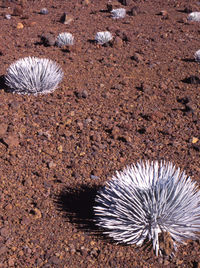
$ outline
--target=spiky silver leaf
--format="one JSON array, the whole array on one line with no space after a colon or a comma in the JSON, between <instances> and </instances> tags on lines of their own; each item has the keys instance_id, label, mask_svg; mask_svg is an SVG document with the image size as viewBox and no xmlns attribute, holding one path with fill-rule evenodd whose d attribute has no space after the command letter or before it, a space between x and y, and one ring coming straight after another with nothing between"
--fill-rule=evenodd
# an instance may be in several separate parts
<instances>
[{"instance_id":1,"label":"spiky silver leaf","mask_svg":"<svg viewBox=\"0 0 200 268\"><path fill-rule=\"evenodd\" d=\"M115 177L110 180L104 188L99 191L96 198L96 206L94 207L96 224L105 229L105 233L117 241L123 243L141 245L145 239L152 240L154 249L157 256L160 252L159 248L159 234L166 232L170 233L176 247L176 242L182 243L187 239L195 239L198 231L200 233L200 191L197 190L197 184L194 182L182 172L170 163L160 162L146 162L140 162L135 165L130 166L126 168L121 172L117 172Z\"/></svg>"},{"instance_id":2,"label":"spiky silver leaf","mask_svg":"<svg viewBox=\"0 0 200 268\"><path fill-rule=\"evenodd\" d=\"M192 12L188 15L188 19L189 21L200 22L200 12Z\"/></svg>"},{"instance_id":3,"label":"spiky silver leaf","mask_svg":"<svg viewBox=\"0 0 200 268\"><path fill-rule=\"evenodd\" d=\"M68 46L69 45L73 45L74 43L74 36L70 33L66 32L62 32L64 33L60 33L57 37L56 44L58 47Z\"/></svg>"},{"instance_id":4,"label":"spiky silver leaf","mask_svg":"<svg viewBox=\"0 0 200 268\"><path fill-rule=\"evenodd\" d=\"M113 19L120 19L125 17L126 15L126 9L122 8L118 8L120 9L114 9L111 11L111 15Z\"/></svg>"},{"instance_id":5,"label":"spiky silver leaf","mask_svg":"<svg viewBox=\"0 0 200 268\"><path fill-rule=\"evenodd\" d=\"M32 95L52 93L56 89L58 85L61 81L63 77L63 71L56 63L49 59L44 58L30 57L25 57L11 64L7 71L5 78L6 84L10 90L14 93L23 94L34 94Z\"/></svg>"},{"instance_id":6,"label":"spiky silver leaf","mask_svg":"<svg viewBox=\"0 0 200 268\"><path fill-rule=\"evenodd\" d=\"M113 39L111 38L113 38L111 33L109 31L105 31L103 32L97 32L95 37L95 41L99 44L102 45L106 43L107 43Z\"/></svg>"},{"instance_id":7,"label":"spiky silver leaf","mask_svg":"<svg viewBox=\"0 0 200 268\"><path fill-rule=\"evenodd\" d=\"M200 63L200 49L196 51L194 57L197 62Z\"/></svg>"}]
</instances>

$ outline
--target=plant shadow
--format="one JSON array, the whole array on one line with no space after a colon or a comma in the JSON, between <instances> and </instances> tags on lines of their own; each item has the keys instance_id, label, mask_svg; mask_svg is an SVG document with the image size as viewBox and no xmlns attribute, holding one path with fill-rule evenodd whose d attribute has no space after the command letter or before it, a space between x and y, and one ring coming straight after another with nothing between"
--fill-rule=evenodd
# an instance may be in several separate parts
<instances>
[{"instance_id":1,"label":"plant shadow","mask_svg":"<svg viewBox=\"0 0 200 268\"><path fill-rule=\"evenodd\" d=\"M186 79L180 80L184 83L189 84L200 84L200 78L196 76L190 76L188 77L184 78Z\"/></svg>"},{"instance_id":2,"label":"plant shadow","mask_svg":"<svg viewBox=\"0 0 200 268\"><path fill-rule=\"evenodd\" d=\"M6 92L11 92L11 91L6 84L5 75L1 75L0 78L0 90L4 90Z\"/></svg>"},{"instance_id":3,"label":"plant shadow","mask_svg":"<svg viewBox=\"0 0 200 268\"><path fill-rule=\"evenodd\" d=\"M54 202L57 208L63 215L63 217L76 226L77 228L87 232L93 235L101 235L101 231L95 223L94 216L94 210L93 208L95 204L95 199L97 192L100 187L96 186L80 185L76 189L71 187L66 187L62 190L60 194L54 197Z\"/></svg>"}]
</instances>

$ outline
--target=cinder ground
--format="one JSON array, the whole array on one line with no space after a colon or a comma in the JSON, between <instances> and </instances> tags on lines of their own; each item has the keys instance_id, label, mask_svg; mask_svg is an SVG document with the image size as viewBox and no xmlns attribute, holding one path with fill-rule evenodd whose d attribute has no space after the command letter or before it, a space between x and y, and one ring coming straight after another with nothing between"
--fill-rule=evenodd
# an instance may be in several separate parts
<instances>
[{"instance_id":1,"label":"cinder ground","mask_svg":"<svg viewBox=\"0 0 200 268\"><path fill-rule=\"evenodd\" d=\"M106 267L200 267L200 245L198 241L190 241L185 245L179 247L174 258L168 257L155 257L151 247L137 248L133 246L117 245L96 234L95 227L92 223L94 198L98 188L120 169L141 159L160 160L169 160L186 171L195 180L200 182L199 152L200 148L200 127L199 112L200 93L199 74L200 66L194 60L194 52L200 48L200 23L187 22L188 11L200 11L199 3L190 0L148 1L127 1L125 8L128 14L123 20L113 20L107 10L107 0L75 1L24 1L22 7L17 3L4 0L0 8L0 53L1 65L0 70L1 80L0 103L0 200L0 267L79 267L83 268ZM58 89L52 94L41 96L24 96L8 93L5 89L3 76L11 63L18 59L27 56L45 57L56 61L63 69L65 76ZM52 38L65 31L72 33L75 38L75 44L72 49L66 50L53 46L46 46L41 41L40 35L51 33ZM114 35L114 41L109 46L99 47L93 42L96 32L108 30ZM60 18L65 10L74 19L67 25L60 22ZM46 7L50 13L46 15L39 14L40 9ZM5 14L12 14L15 7L15 15L9 20L5 19Z\"/></svg>"}]
</instances>

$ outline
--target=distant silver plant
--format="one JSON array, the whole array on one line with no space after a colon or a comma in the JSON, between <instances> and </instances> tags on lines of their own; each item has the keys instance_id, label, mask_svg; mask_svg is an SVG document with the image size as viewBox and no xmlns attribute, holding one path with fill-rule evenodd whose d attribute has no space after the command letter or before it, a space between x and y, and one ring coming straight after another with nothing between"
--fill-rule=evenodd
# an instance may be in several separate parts
<instances>
[{"instance_id":1,"label":"distant silver plant","mask_svg":"<svg viewBox=\"0 0 200 268\"><path fill-rule=\"evenodd\" d=\"M200 22L200 12L191 12L188 16L188 20L191 21Z\"/></svg>"},{"instance_id":2,"label":"distant silver plant","mask_svg":"<svg viewBox=\"0 0 200 268\"><path fill-rule=\"evenodd\" d=\"M73 45L74 43L74 36L70 33L66 32L62 32L64 33L60 33L57 37L56 44L58 47L68 46L69 45Z\"/></svg>"},{"instance_id":3,"label":"distant silver plant","mask_svg":"<svg viewBox=\"0 0 200 268\"><path fill-rule=\"evenodd\" d=\"M115 177L110 180L105 187L100 190L96 197L96 204L94 208L96 224L104 229L105 233L115 240L122 243L141 245L147 239L151 240L153 244L153 248L157 255L162 253L159 246L159 235L169 233L173 242L175 250L176 248L176 242L182 243L187 239L196 239L200 230L200 192L197 188L197 184L188 177L182 172L170 163L162 162L147 162L138 163L125 168L122 172L117 172Z\"/></svg>"},{"instance_id":4,"label":"distant silver plant","mask_svg":"<svg viewBox=\"0 0 200 268\"><path fill-rule=\"evenodd\" d=\"M200 63L200 49L197 51L196 51L194 56L196 61L199 63Z\"/></svg>"},{"instance_id":5,"label":"distant silver plant","mask_svg":"<svg viewBox=\"0 0 200 268\"><path fill-rule=\"evenodd\" d=\"M35 95L40 94L45 94L53 92L61 81L63 77L63 71L56 63L49 59L44 58L30 57L25 57L11 64L7 71L5 78L6 84L10 90L14 93L23 94L31 94Z\"/></svg>"},{"instance_id":6,"label":"distant silver plant","mask_svg":"<svg viewBox=\"0 0 200 268\"><path fill-rule=\"evenodd\" d=\"M113 38L111 33L109 31L105 31L103 32L97 32L95 37L95 41L99 44L102 45L106 43L107 43L113 39L111 38Z\"/></svg>"},{"instance_id":7,"label":"distant silver plant","mask_svg":"<svg viewBox=\"0 0 200 268\"><path fill-rule=\"evenodd\" d=\"M120 9L113 9L111 12L111 16L115 19L120 19L125 17L126 15L126 9L122 8L118 8Z\"/></svg>"}]
</instances>

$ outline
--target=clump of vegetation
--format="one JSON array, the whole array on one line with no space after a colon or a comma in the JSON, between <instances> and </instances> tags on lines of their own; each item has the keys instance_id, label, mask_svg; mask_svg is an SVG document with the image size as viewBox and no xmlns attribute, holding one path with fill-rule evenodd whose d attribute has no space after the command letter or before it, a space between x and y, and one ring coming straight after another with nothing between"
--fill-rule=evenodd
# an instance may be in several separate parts
<instances>
[{"instance_id":1,"label":"clump of vegetation","mask_svg":"<svg viewBox=\"0 0 200 268\"><path fill-rule=\"evenodd\" d=\"M111 12L111 16L115 19L120 19L125 17L126 15L126 9L122 8L118 8L120 9L113 9Z\"/></svg>"},{"instance_id":2,"label":"clump of vegetation","mask_svg":"<svg viewBox=\"0 0 200 268\"><path fill-rule=\"evenodd\" d=\"M111 33L109 31L105 31L103 32L97 32L95 37L95 41L99 44L102 45L107 43L111 41L113 37Z\"/></svg>"},{"instance_id":3,"label":"clump of vegetation","mask_svg":"<svg viewBox=\"0 0 200 268\"><path fill-rule=\"evenodd\" d=\"M167 233L171 238L174 251L176 248L176 242L181 243L188 239L196 239L200 231L200 192L196 183L191 180L184 172L182 172L170 163L160 162L156 161L152 162L147 161L138 163L125 168L122 172L118 172L97 194L96 200L96 204L94 208L95 216L95 221L97 225L105 230L105 233L118 242L130 244L142 245L146 239L152 241L156 255L163 254L159 244L159 238L163 236Z\"/></svg>"},{"instance_id":4,"label":"clump of vegetation","mask_svg":"<svg viewBox=\"0 0 200 268\"><path fill-rule=\"evenodd\" d=\"M188 20L191 21L193 21L200 22L200 12L191 12L188 16Z\"/></svg>"},{"instance_id":5,"label":"clump of vegetation","mask_svg":"<svg viewBox=\"0 0 200 268\"><path fill-rule=\"evenodd\" d=\"M64 33L60 33L57 37L56 42L56 44L58 47L71 46L74 44L74 36L70 33L66 32L62 32Z\"/></svg>"},{"instance_id":6,"label":"clump of vegetation","mask_svg":"<svg viewBox=\"0 0 200 268\"><path fill-rule=\"evenodd\" d=\"M28 95L32 94L34 95L52 93L56 89L58 85L61 81L63 77L63 72L61 68L53 61L49 59L44 58L30 57L25 57L11 64L7 71L5 78L6 84L10 91L14 93L23 94L28 94Z\"/></svg>"}]
</instances>

